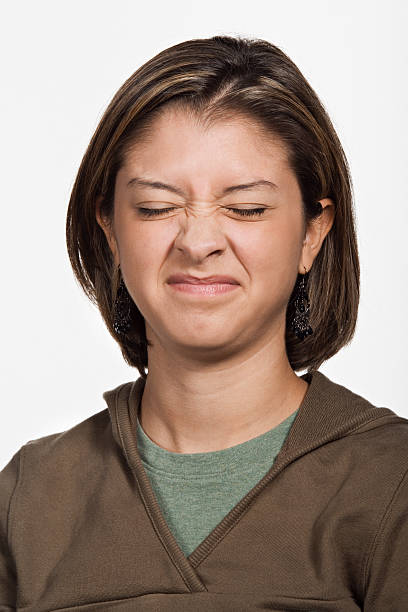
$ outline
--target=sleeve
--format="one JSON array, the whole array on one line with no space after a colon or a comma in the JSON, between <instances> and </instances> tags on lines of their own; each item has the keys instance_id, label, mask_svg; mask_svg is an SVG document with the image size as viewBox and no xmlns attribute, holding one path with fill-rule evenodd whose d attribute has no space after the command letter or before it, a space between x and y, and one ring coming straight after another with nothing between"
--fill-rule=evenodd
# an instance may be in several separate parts
<instances>
[{"instance_id":1,"label":"sleeve","mask_svg":"<svg viewBox=\"0 0 408 612\"><path fill-rule=\"evenodd\" d=\"M364 612L383 612L387 610L395 612L406 612L408 608L408 469L399 484L384 514L374 541L368 561L366 579L366 592L364 602Z\"/></svg>"},{"instance_id":2,"label":"sleeve","mask_svg":"<svg viewBox=\"0 0 408 612\"><path fill-rule=\"evenodd\" d=\"M9 462L0 472L0 612L9 612L16 609L16 570L15 563L9 548L9 541L8 537L10 506L19 480L21 449L14 454Z\"/></svg>"}]
</instances>

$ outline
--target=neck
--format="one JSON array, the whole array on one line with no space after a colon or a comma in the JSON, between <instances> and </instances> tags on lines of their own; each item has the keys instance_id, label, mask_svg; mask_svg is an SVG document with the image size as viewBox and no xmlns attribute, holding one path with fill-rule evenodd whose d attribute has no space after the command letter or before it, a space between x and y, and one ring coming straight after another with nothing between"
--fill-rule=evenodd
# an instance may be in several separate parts
<instances>
[{"instance_id":1,"label":"neck","mask_svg":"<svg viewBox=\"0 0 408 612\"><path fill-rule=\"evenodd\" d=\"M309 384L295 374L288 361L284 345L274 351L271 344L266 344L245 357L234 357L220 363L194 364L173 350L167 351L156 341L149 353L149 368L139 412L139 421L146 435L160 447L175 453L193 453L217 451L239 444L258 436L278 425L299 408Z\"/></svg>"}]
</instances>

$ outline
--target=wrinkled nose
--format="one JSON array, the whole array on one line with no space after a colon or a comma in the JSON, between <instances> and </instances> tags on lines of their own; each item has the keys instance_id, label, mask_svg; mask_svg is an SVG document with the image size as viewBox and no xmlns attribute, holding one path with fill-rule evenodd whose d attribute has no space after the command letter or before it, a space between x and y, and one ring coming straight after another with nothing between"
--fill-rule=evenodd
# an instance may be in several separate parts
<instances>
[{"instance_id":1,"label":"wrinkled nose","mask_svg":"<svg viewBox=\"0 0 408 612\"><path fill-rule=\"evenodd\" d=\"M227 241L225 236L213 214L206 212L202 213L196 212L188 214L182 221L174 243L174 247L185 254L192 262L197 263L205 259L208 255L217 253L220 254L227 248Z\"/></svg>"}]
</instances>

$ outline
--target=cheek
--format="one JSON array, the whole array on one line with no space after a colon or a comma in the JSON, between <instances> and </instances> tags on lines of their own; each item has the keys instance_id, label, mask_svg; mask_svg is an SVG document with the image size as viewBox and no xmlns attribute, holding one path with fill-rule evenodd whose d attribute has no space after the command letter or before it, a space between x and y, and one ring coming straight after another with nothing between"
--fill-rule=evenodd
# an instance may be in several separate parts
<instances>
[{"instance_id":1,"label":"cheek","mask_svg":"<svg viewBox=\"0 0 408 612\"><path fill-rule=\"evenodd\" d=\"M250 239L246 238L244 248L247 260L251 265L253 269L257 270L261 273L272 274L276 274L285 273L296 268L301 251L302 241L301 232L300 228L296 228L296 224L293 220L284 218L280 219L276 218L275 220L262 226L259 231L253 233Z\"/></svg>"},{"instance_id":2,"label":"cheek","mask_svg":"<svg viewBox=\"0 0 408 612\"><path fill-rule=\"evenodd\" d=\"M130 272L132 266L139 272L145 270L147 262L153 263L156 259L158 252L164 248L165 241L164 230L164 225L157 222L145 222L135 220L133 216L124 216L119 218L116 233L118 240L120 256L123 263L123 268L128 267Z\"/></svg>"},{"instance_id":3,"label":"cheek","mask_svg":"<svg viewBox=\"0 0 408 612\"><path fill-rule=\"evenodd\" d=\"M165 260L169 242L168 232L162 231L157 227L160 223L136 223L131 221L122 224L121 228L117 233L121 265L122 272L131 295L136 304L143 313L145 296L153 295L157 288L157 284L160 276L160 270Z\"/></svg>"},{"instance_id":4,"label":"cheek","mask_svg":"<svg viewBox=\"0 0 408 612\"><path fill-rule=\"evenodd\" d=\"M301 252L302 242L301 227L296 227L296 219L275 219L274 223L265 225L265 230L259 233L254 241L248 247L246 254L246 259L251 277L251 292L261 312L270 313L272 309L277 312L285 309L295 284L298 272L298 264Z\"/></svg>"}]
</instances>

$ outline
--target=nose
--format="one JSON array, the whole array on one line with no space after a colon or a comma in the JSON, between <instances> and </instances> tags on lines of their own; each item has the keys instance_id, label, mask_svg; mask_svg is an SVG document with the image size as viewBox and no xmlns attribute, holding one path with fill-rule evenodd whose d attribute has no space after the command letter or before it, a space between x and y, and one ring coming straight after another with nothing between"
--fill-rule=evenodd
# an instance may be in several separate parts
<instances>
[{"instance_id":1,"label":"nose","mask_svg":"<svg viewBox=\"0 0 408 612\"><path fill-rule=\"evenodd\" d=\"M192 263L198 263L210 255L215 254L220 254L226 249L227 241L225 236L213 215L207 211L201 214L191 213L186 216L181 215L182 219L180 223L180 228L174 243L174 247L185 254L190 259Z\"/></svg>"}]
</instances>

